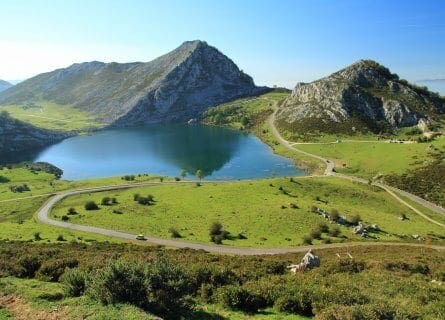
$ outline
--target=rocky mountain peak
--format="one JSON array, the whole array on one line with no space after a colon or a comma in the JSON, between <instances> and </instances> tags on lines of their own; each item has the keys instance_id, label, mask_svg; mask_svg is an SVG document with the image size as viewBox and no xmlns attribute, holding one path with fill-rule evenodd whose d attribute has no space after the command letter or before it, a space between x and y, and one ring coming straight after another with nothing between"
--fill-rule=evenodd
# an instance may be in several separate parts
<instances>
[{"instance_id":1,"label":"rocky mountain peak","mask_svg":"<svg viewBox=\"0 0 445 320\"><path fill-rule=\"evenodd\" d=\"M433 118L438 114L445 113L445 101L440 96L420 87L413 85L391 73L389 69L372 60L361 60L328 76L310 83L298 83L290 96L285 100L277 116L282 126L294 131L299 130L310 130L330 132L342 131L346 133L351 133L355 130L379 132L391 128L416 125L420 118Z\"/></svg>"},{"instance_id":2,"label":"rocky mountain peak","mask_svg":"<svg viewBox=\"0 0 445 320\"><path fill-rule=\"evenodd\" d=\"M346 81L359 86L366 87L378 86L379 87L386 85L388 81L398 80L398 76L390 72L390 70L377 62L373 60L360 60L337 72L333 73L330 77L334 79Z\"/></svg>"},{"instance_id":3,"label":"rocky mountain peak","mask_svg":"<svg viewBox=\"0 0 445 320\"><path fill-rule=\"evenodd\" d=\"M251 77L241 71L234 62L217 49L200 40L185 42L172 51L149 62L117 63L105 63L96 61L74 64L68 67L41 74L25 81L0 95L0 104L21 104L29 102L49 101L61 105L69 105L87 112L95 116L104 123L120 126L127 126L163 122L183 122L199 117L206 108L241 97L256 94L266 89L256 87Z\"/></svg>"}]
</instances>

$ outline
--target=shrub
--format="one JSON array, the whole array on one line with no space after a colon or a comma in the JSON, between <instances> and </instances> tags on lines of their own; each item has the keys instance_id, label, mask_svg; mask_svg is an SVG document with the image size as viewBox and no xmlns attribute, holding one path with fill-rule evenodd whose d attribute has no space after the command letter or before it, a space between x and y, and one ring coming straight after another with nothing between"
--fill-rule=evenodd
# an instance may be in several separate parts
<instances>
[{"instance_id":1,"label":"shrub","mask_svg":"<svg viewBox=\"0 0 445 320\"><path fill-rule=\"evenodd\" d=\"M310 208L310 211L313 213L317 213L318 209L316 206L312 205Z\"/></svg>"},{"instance_id":2,"label":"shrub","mask_svg":"<svg viewBox=\"0 0 445 320\"><path fill-rule=\"evenodd\" d=\"M153 204L154 200L154 197L151 195L147 195L146 197L138 196L136 201L140 204L145 205L149 205Z\"/></svg>"},{"instance_id":3,"label":"shrub","mask_svg":"<svg viewBox=\"0 0 445 320\"><path fill-rule=\"evenodd\" d=\"M340 228L337 226L333 226L335 227L330 228L329 233L329 235L333 237L337 237L340 233Z\"/></svg>"},{"instance_id":4,"label":"shrub","mask_svg":"<svg viewBox=\"0 0 445 320\"><path fill-rule=\"evenodd\" d=\"M118 203L117 198L113 197L111 199L111 203L113 204L117 204Z\"/></svg>"},{"instance_id":5,"label":"shrub","mask_svg":"<svg viewBox=\"0 0 445 320\"><path fill-rule=\"evenodd\" d=\"M305 294L298 292L297 293L293 292L289 292L281 296L275 301L274 305L274 309L280 312L296 314L307 316L312 316L312 307L311 303L310 298L307 293Z\"/></svg>"},{"instance_id":6,"label":"shrub","mask_svg":"<svg viewBox=\"0 0 445 320\"><path fill-rule=\"evenodd\" d=\"M168 229L170 230L168 230L172 238L180 238L182 237L178 230L172 227L170 228Z\"/></svg>"},{"instance_id":7,"label":"shrub","mask_svg":"<svg viewBox=\"0 0 445 320\"><path fill-rule=\"evenodd\" d=\"M227 231L223 230L223 227L221 223L219 222L215 222L210 226L209 233L210 237L210 241L214 242L216 244L222 244L222 241L226 239L229 233Z\"/></svg>"},{"instance_id":8,"label":"shrub","mask_svg":"<svg viewBox=\"0 0 445 320\"><path fill-rule=\"evenodd\" d=\"M321 230L317 228L315 229L314 229L310 232L310 236L314 239L320 239L322 234Z\"/></svg>"},{"instance_id":9,"label":"shrub","mask_svg":"<svg viewBox=\"0 0 445 320\"><path fill-rule=\"evenodd\" d=\"M103 198L102 197L101 204L102 205L109 206L111 203L111 198L107 196Z\"/></svg>"},{"instance_id":10,"label":"shrub","mask_svg":"<svg viewBox=\"0 0 445 320\"><path fill-rule=\"evenodd\" d=\"M95 299L104 304L129 303L143 308L147 304L145 282L145 270L143 266L139 264L120 261L112 261L102 270L93 276L91 286L89 289L89 294Z\"/></svg>"},{"instance_id":11,"label":"shrub","mask_svg":"<svg viewBox=\"0 0 445 320\"><path fill-rule=\"evenodd\" d=\"M330 219L335 222L336 221L339 219L340 215L338 210L336 209L332 209L330 213Z\"/></svg>"},{"instance_id":12,"label":"shrub","mask_svg":"<svg viewBox=\"0 0 445 320\"><path fill-rule=\"evenodd\" d=\"M313 240L313 238L309 235L305 235L304 237L303 235L302 241L303 239L303 244L311 245Z\"/></svg>"},{"instance_id":13,"label":"shrub","mask_svg":"<svg viewBox=\"0 0 445 320\"><path fill-rule=\"evenodd\" d=\"M71 215L76 215L77 213L76 209L72 207L68 209L68 213L66 214Z\"/></svg>"},{"instance_id":14,"label":"shrub","mask_svg":"<svg viewBox=\"0 0 445 320\"><path fill-rule=\"evenodd\" d=\"M85 293L86 285L86 274L76 268L74 269L68 269L63 276L64 291L67 296L74 297L79 297Z\"/></svg>"},{"instance_id":15,"label":"shrub","mask_svg":"<svg viewBox=\"0 0 445 320\"><path fill-rule=\"evenodd\" d=\"M78 259L56 259L58 260L45 261L41 266L37 274L37 277L42 280L47 281L53 282L57 282L64 272L66 268L73 268L78 266Z\"/></svg>"},{"instance_id":16,"label":"shrub","mask_svg":"<svg viewBox=\"0 0 445 320\"><path fill-rule=\"evenodd\" d=\"M67 241L65 240L63 235L58 235L56 239L58 241Z\"/></svg>"},{"instance_id":17,"label":"shrub","mask_svg":"<svg viewBox=\"0 0 445 320\"><path fill-rule=\"evenodd\" d=\"M99 208L97 204L93 201L87 201L84 206L86 210L98 210Z\"/></svg>"},{"instance_id":18,"label":"shrub","mask_svg":"<svg viewBox=\"0 0 445 320\"><path fill-rule=\"evenodd\" d=\"M352 223L350 224L357 225L361 220L361 219L360 215L357 214L353 216L350 221Z\"/></svg>"},{"instance_id":19,"label":"shrub","mask_svg":"<svg viewBox=\"0 0 445 320\"><path fill-rule=\"evenodd\" d=\"M42 240L41 236L41 232L37 232L39 231L35 232L34 232L33 236L35 241L39 241Z\"/></svg>"},{"instance_id":20,"label":"shrub","mask_svg":"<svg viewBox=\"0 0 445 320\"><path fill-rule=\"evenodd\" d=\"M145 283L146 287L148 302L148 310L167 319L179 319L181 315L189 311L194 306L189 297L193 283L181 267L165 259L161 259L148 266Z\"/></svg>"},{"instance_id":21,"label":"shrub","mask_svg":"<svg viewBox=\"0 0 445 320\"><path fill-rule=\"evenodd\" d=\"M61 218L61 220L66 222L67 221L70 219L67 215L63 215Z\"/></svg>"},{"instance_id":22,"label":"shrub","mask_svg":"<svg viewBox=\"0 0 445 320\"><path fill-rule=\"evenodd\" d=\"M235 310L241 310L247 312L253 313L258 311L258 309L266 307L266 303L264 299L257 295L251 293L246 289L238 285L231 285L220 288L217 293L217 300L225 306Z\"/></svg>"},{"instance_id":23,"label":"shrub","mask_svg":"<svg viewBox=\"0 0 445 320\"><path fill-rule=\"evenodd\" d=\"M320 222L318 225L318 229L323 233L327 233L329 230L329 229L328 225L324 222Z\"/></svg>"},{"instance_id":24,"label":"shrub","mask_svg":"<svg viewBox=\"0 0 445 320\"><path fill-rule=\"evenodd\" d=\"M140 196L140 194L139 193L135 193L133 196L133 200L135 201L139 201L138 200Z\"/></svg>"},{"instance_id":25,"label":"shrub","mask_svg":"<svg viewBox=\"0 0 445 320\"><path fill-rule=\"evenodd\" d=\"M41 265L41 262L39 258L35 256L34 256L27 255L19 259L18 263L19 265L18 276L22 278L33 278L39 269Z\"/></svg>"}]
</instances>

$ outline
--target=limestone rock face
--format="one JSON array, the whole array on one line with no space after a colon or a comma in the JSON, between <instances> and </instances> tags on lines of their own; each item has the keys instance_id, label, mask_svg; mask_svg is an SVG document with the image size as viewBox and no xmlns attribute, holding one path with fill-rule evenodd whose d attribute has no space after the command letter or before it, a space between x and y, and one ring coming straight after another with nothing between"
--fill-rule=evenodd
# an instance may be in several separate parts
<instances>
[{"instance_id":1,"label":"limestone rock face","mask_svg":"<svg viewBox=\"0 0 445 320\"><path fill-rule=\"evenodd\" d=\"M373 61L367 60L362 60L329 76L310 83L298 83L291 94L281 106L277 116L278 121L285 124L297 124L309 119L316 120L310 123L332 123L335 130L335 123L345 123L354 121L362 124L367 129L378 129L383 126L400 127L416 125L419 119L428 115L432 116L445 113L445 100L436 94L410 84L403 80L399 80L398 76L390 73L388 69Z\"/></svg>"},{"instance_id":2,"label":"limestone rock face","mask_svg":"<svg viewBox=\"0 0 445 320\"><path fill-rule=\"evenodd\" d=\"M198 118L206 108L240 97L258 94L266 89L255 86L251 77L241 71L234 62L215 48L202 41L188 41L169 53L147 63L104 63L96 61L72 65L70 67L39 75L21 83L0 95L0 104L17 104L36 101L49 101L64 105L67 104L92 114L105 123L115 126L127 126L165 122L185 122L193 118Z\"/></svg>"}]
</instances>

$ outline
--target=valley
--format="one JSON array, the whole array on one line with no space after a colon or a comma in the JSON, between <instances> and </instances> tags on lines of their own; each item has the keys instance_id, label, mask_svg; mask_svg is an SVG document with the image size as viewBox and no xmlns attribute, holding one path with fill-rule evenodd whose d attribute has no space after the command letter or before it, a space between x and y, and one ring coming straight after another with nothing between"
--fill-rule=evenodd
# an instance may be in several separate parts
<instances>
[{"instance_id":1,"label":"valley","mask_svg":"<svg viewBox=\"0 0 445 320\"><path fill-rule=\"evenodd\" d=\"M360 60L330 75L310 83L298 83L294 89L260 87L229 58L204 41L186 41L176 49L149 62L120 63L84 62L38 75L0 92L0 319L25 319L33 314L46 319L206 319L438 319L442 315L445 250L445 163L444 97L408 82L373 60ZM319 265L295 264L314 255Z\"/></svg>"}]
</instances>

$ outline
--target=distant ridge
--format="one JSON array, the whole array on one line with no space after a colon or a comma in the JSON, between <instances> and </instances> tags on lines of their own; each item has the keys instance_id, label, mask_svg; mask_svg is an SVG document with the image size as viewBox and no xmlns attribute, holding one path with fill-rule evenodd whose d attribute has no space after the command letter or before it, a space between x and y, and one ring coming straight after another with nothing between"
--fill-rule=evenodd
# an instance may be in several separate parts
<instances>
[{"instance_id":1,"label":"distant ridge","mask_svg":"<svg viewBox=\"0 0 445 320\"><path fill-rule=\"evenodd\" d=\"M0 92L1 92L13 86L12 84L6 81L0 79Z\"/></svg>"},{"instance_id":2,"label":"distant ridge","mask_svg":"<svg viewBox=\"0 0 445 320\"><path fill-rule=\"evenodd\" d=\"M186 41L173 51L147 63L136 62L132 63L105 63L96 61L74 64L69 67L42 74L22 82L7 91L0 94L0 105L21 104L28 102L48 101L63 105L70 105L94 115L103 122L115 126L127 126L165 122L182 122L198 117L209 107L241 97L258 94L266 89L255 86L252 78L240 70L235 63L215 48L202 41Z\"/></svg>"}]
</instances>

